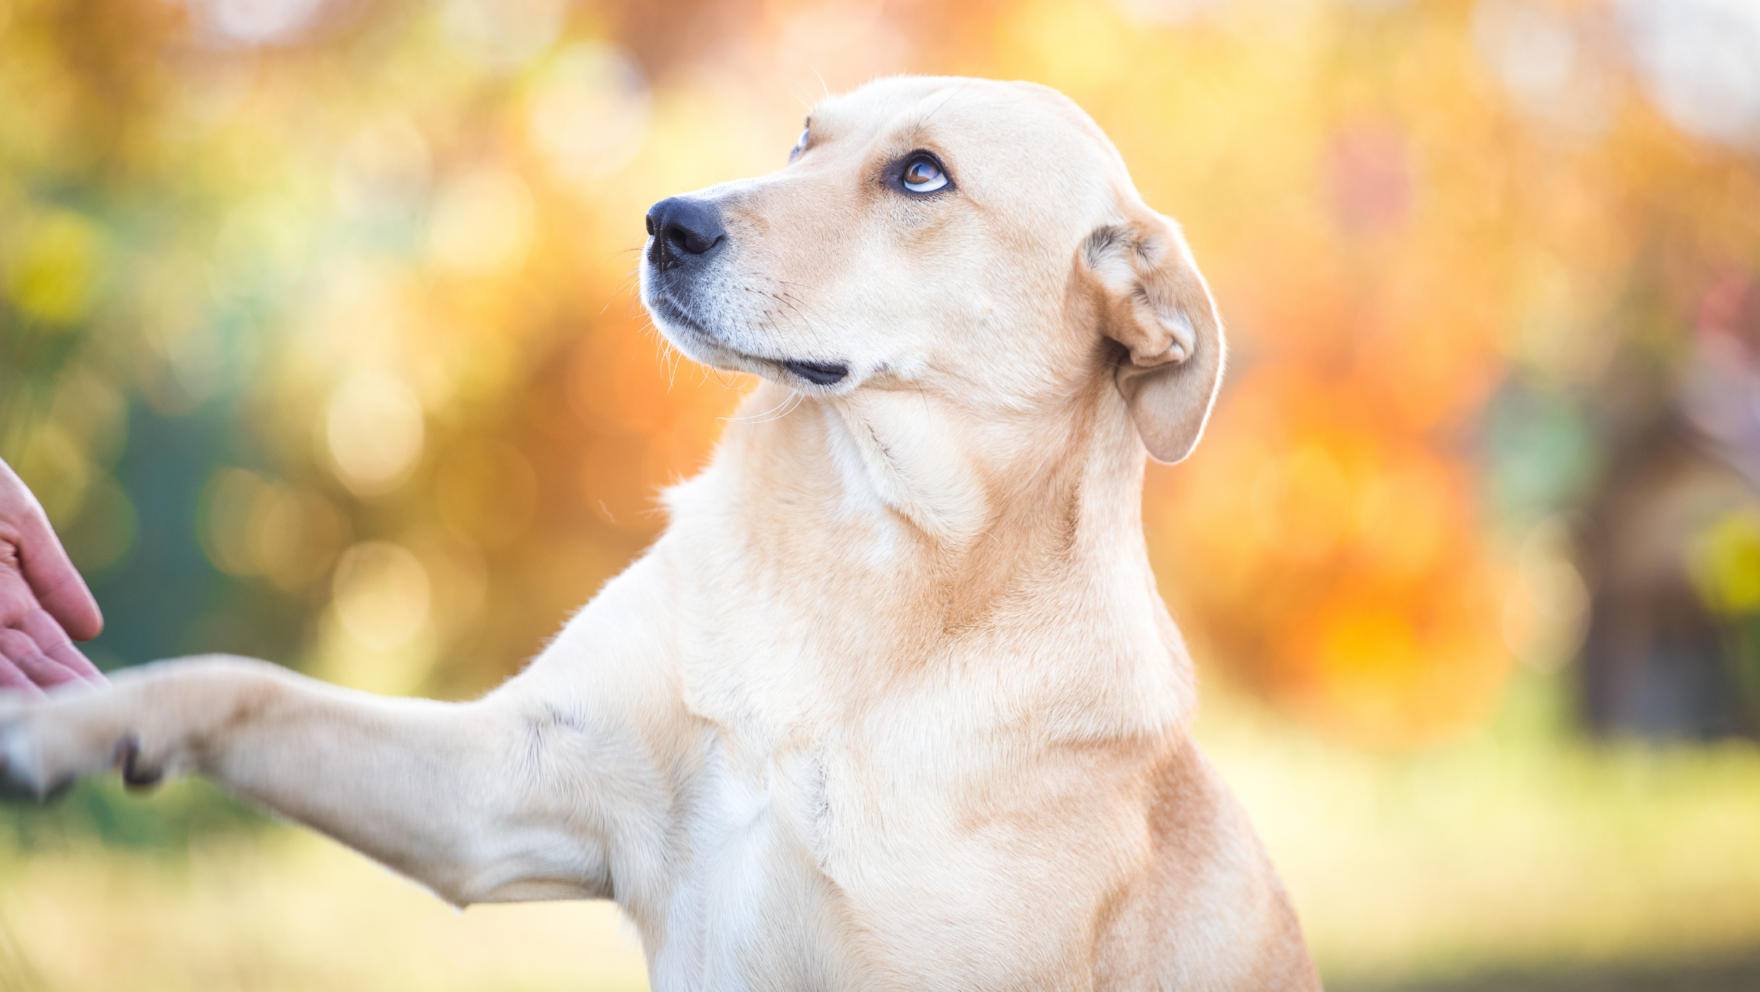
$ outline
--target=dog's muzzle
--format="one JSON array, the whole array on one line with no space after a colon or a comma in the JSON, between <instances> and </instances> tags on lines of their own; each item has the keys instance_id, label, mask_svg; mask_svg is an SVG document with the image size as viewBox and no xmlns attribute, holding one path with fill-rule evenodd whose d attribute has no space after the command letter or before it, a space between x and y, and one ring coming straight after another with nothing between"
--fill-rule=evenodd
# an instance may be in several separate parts
<instances>
[{"instance_id":1,"label":"dog's muzzle","mask_svg":"<svg viewBox=\"0 0 1760 992\"><path fill-rule=\"evenodd\" d=\"M645 256L654 282L644 287L644 298L652 312L667 326L684 330L713 344L716 348L734 352L746 359L781 369L801 381L820 387L834 386L849 376L849 365L843 362L760 356L735 349L723 335L705 325L695 279L707 273L730 240L717 203L707 200L675 195L656 203L646 215L646 227L651 239Z\"/></svg>"}]
</instances>

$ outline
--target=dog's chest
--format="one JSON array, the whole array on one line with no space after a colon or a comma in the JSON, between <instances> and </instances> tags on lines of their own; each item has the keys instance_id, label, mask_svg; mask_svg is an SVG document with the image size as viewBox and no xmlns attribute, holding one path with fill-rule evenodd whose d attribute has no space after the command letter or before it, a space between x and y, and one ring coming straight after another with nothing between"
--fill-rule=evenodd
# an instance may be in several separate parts
<instances>
[{"instance_id":1,"label":"dog's chest","mask_svg":"<svg viewBox=\"0 0 1760 992\"><path fill-rule=\"evenodd\" d=\"M824 987L821 977L801 973L806 963L820 956L810 949L813 933L777 931L776 920L817 916L826 907L809 905L826 891L813 877L822 863L829 813L825 806L823 768L818 752L800 749L754 757L713 732L705 735L703 760L684 830L683 868L666 911L666 940L654 958L652 979L657 992L686 989L737 992L758 987Z\"/></svg>"},{"instance_id":2,"label":"dog's chest","mask_svg":"<svg viewBox=\"0 0 1760 992\"><path fill-rule=\"evenodd\" d=\"M961 753L964 761L988 762L982 742L938 739L933 728L919 727L920 745L890 738L884 744L831 736L820 742L764 748L707 731L679 853L680 868L667 903L665 938L654 951L651 977L656 992L911 987L913 979L941 972L950 960L994 986L1068 962L1080 950L1067 942L1081 932L1082 899L1057 899L1054 892L1091 868L1082 852L1059 853L1052 872L1027 834L961 806L960 774L933 754ZM1035 808L1027 783L984 772L983 781L1008 782L1005 802ZM1028 940L1042 923L1060 936Z\"/></svg>"}]
</instances>

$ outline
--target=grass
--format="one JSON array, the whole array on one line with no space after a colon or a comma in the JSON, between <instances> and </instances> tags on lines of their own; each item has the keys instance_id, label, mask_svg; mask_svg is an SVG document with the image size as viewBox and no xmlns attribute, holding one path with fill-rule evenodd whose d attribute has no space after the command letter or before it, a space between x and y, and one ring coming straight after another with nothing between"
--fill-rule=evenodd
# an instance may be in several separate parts
<instances>
[{"instance_id":1,"label":"grass","mask_svg":"<svg viewBox=\"0 0 1760 992\"><path fill-rule=\"evenodd\" d=\"M452 909L413 885L321 838L281 826L251 835L212 839L184 853L156 853L81 846L8 859L0 869L0 990L7 992L285 992L326 990L521 992L632 992L646 988L644 965L634 936L621 928L615 908L605 903L542 904Z\"/></svg>"},{"instance_id":2,"label":"grass","mask_svg":"<svg viewBox=\"0 0 1760 992\"><path fill-rule=\"evenodd\" d=\"M1516 685L1500 719L1470 739L1413 752L1366 753L1307 732L1210 686L1198 733L1218 766L1248 805L1291 890L1328 983L1333 989L1626 989L1713 988L1712 974L1740 975L1724 988L1747 988L1760 969L1715 964L1760 950L1760 751L1747 744L1665 747L1590 744L1565 731L1559 684L1531 676ZM176 992L362 989L417 992L621 992L646 988L635 939L608 904L485 906L457 912L410 884L327 841L240 810L200 783L187 781L142 801L109 784L82 786L62 808L0 813L0 992Z\"/></svg>"},{"instance_id":3,"label":"grass","mask_svg":"<svg viewBox=\"0 0 1760 992\"><path fill-rule=\"evenodd\" d=\"M1497 721L1470 739L1411 753L1366 753L1315 737L1241 703L1225 701L1201 716L1200 735L1223 774L1241 796L1285 877L1323 972L1335 986L1430 981L1510 969L1545 974L1619 966L1661 967L1743 956L1760 946L1760 753L1749 743L1665 746L1591 743L1566 732L1560 684L1537 676L1522 677Z\"/></svg>"}]
</instances>

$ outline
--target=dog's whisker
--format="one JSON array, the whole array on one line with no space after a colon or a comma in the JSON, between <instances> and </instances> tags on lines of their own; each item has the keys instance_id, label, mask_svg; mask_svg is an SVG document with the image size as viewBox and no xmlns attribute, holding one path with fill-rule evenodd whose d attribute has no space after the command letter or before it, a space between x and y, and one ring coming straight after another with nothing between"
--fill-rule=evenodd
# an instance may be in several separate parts
<instances>
[{"instance_id":1,"label":"dog's whisker","mask_svg":"<svg viewBox=\"0 0 1760 992\"><path fill-rule=\"evenodd\" d=\"M806 399L805 393L793 392L788 400L783 401L786 408L764 419L745 422L744 426L756 426L771 423L785 418L794 412Z\"/></svg>"},{"instance_id":2,"label":"dog's whisker","mask_svg":"<svg viewBox=\"0 0 1760 992\"><path fill-rule=\"evenodd\" d=\"M789 395L768 411L761 414L755 414L748 417L729 417L719 418L726 422L748 426L770 422L774 415L791 401L798 393L791 391Z\"/></svg>"}]
</instances>

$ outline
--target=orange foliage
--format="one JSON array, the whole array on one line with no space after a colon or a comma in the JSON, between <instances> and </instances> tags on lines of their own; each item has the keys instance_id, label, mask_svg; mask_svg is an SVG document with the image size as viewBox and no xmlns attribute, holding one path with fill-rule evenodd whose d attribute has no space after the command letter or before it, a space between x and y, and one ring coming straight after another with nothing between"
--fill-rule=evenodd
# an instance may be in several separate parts
<instances>
[{"instance_id":1,"label":"orange foliage","mask_svg":"<svg viewBox=\"0 0 1760 992\"><path fill-rule=\"evenodd\" d=\"M1511 593L1498 528L1482 505L1487 470L1475 438L1486 401L1509 375L1580 390L1607 364L1606 319L1631 284L1655 282L1663 336L1711 272L1760 267L1760 185L1751 158L1670 126L1592 44L1613 17L1601 3L1528 4L1584 38L1554 94L1498 61L1507 4L1016 0L934 6L915 0L651 0L572 6L546 0L409 5L15 1L0 14L0 287L7 299L0 379L0 451L38 485L98 579L129 575L135 492L118 487L123 418L78 412L141 405L175 421L220 402L250 457L212 453L201 545L233 581L259 584L300 619L296 660L348 679L350 653L410 673L409 688L468 693L506 674L659 528L655 491L701 465L744 383L668 356L629 292L646 206L666 195L780 166L812 96L894 70L1029 78L1066 90L1113 135L1151 205L1180 219L1217 293L1236 351L1210 435L1188 464L1151 472L1144 513L1164 589L1207 664L1341 732L1378 741L1408 741L1468 727L1488 713L1511 662L1498 627ZM344 623L376 595L425 620L375 656ZM261 534L263 524L311 537L291 553Z\"/></svg>"}]
</instances>

